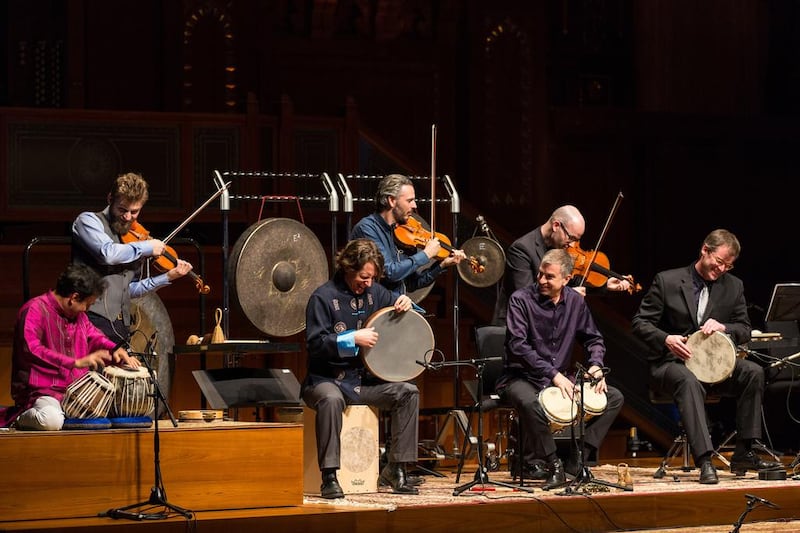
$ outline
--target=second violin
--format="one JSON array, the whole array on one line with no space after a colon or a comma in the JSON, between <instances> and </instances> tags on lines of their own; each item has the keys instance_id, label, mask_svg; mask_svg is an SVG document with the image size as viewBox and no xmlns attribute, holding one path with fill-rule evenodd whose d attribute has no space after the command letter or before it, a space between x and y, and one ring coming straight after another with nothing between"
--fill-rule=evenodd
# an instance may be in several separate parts
<instances>
[{"instance_id":1,"label":"second violin","mask_svg":"<svg viewBox=\"0 0 800 533\"><path fill-rule=\"evenodd\" d=\"M641 286L635 282L632 276L628 275L626 276L618 274L610 269L610 261L606 254L598 250L593 250L585 251L580 248L579 242L574 242L566 249L574 261L573 276L583 278L585 284L594 287L601 287L605 285L609 278L615 278L630 281L630 286L628 292L632 294L641 290Z\"/></svg>"}]
</instances>

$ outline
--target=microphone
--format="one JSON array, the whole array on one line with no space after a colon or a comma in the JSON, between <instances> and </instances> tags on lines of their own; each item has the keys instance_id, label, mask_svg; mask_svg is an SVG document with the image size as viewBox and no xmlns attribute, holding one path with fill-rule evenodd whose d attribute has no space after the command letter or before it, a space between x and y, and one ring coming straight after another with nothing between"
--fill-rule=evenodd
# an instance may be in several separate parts
<instances>
[{"instance_id":1,"label":"microphone","mask_svg":"<svg viewBox=\"0 0 800 533\"><path fill-rule=\"evenodd\" d=\"M773 368L785 366L789 362L794 360L800 358L800 351L794 354L774 362L768 366L769 368Z\"/></svg>"},{"instance_id":2,"label":"microphone","mask_svg":"<svg viewBox=\"0 0 800 533\"><path fill-rule=\"evenodd\" d=\"M749 494L745 494L745 498L751 503L755 502L760 503L773 509L779 509L781 507L766 499Z\"/></svg>"},{"instance_id":3,"label":"microphone","mask_svg":"<svg viewBox=\"0 0 800 533\"><path fill-rule=\"evenodd\" d=\"M122 339L111 349L108 351L112 354L118 350L120 348L124 346L127 352L128 350L129 352L129 347L128 340L126 339Z\"/></svg>"},{"instance_id":4,"label":"microphone","mask_svg":"<svg viewBox=\"0 0 800 533\"><path fill-rule=\"evenodd\" d=\"M144 353L149 355L153 355L154 353L154 347L156 339L158 335L158 331L156 329L150 337L145 347Z\"/></svg>"},{"instance_id":5,"label":"microphone","mask_svg":"<svg viewBox=\"0 0 800 533\"><path fill-rule=\"evenodd\" d=\"M484 234L489 235L490 231L487 223L482 215L478 215L476 218L476 222L477 222L480 229Z\"/></svg>"}]
</instances>

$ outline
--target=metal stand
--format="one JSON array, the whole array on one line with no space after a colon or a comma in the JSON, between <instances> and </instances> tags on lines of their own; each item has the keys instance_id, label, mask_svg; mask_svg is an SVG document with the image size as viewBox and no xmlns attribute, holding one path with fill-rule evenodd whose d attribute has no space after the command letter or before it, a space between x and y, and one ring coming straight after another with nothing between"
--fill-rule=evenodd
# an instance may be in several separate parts
<instances>
[{"instance_id":1,"label":"metal stand","mask_svg":"<svg viewBox=\"0 0 800 533\"><path fill-rule=\"evenodd\" d=\"M154 414L154 463L155 479L149 499L144 501L119 508L110 509L97 516L117 519L121 518L140 521L145 520L159 520L168 518L171 512L181 515L188 519L193 518L193 512L172 504L168 502L162 479L160 465L160 441L159 437L158 412L159 400L169 414L174 427L177 427L177 423L160 388L149 358L153 353L139 354L147 367L154 390L152 395L155 399ZM156 510L159 506L163 510Z\"/></svg>"},{"instance_id":2,"label":"metal stand","mask_svg":"<svg viewBox=\"0 0 800 533\"><path fill-rule=\"evenodd\" d=\"M528 492L533 492L533 489L525 487L520 487L507 483L490 480L488 476L488 469L485 464L483 456L483 425L482 398L479 396L476 402L478 420L477 445L478 452L477 455L478 466L473 480L455 488L453 493L455 497L477 485L491 485L504 487L516 490L522 490ZM468 365L474 367L476 371L478 380L478 390L483 391L483 372L485 364L490 361L497 359L495 358L486 358L484 359L474 359L463 361L459 361L435 363L426 363L430 368L437 369L449 366L463 366Z\"/></svg>"},{"instance_id":3,"label":"metal stand","mask_svg":"<svg viewBox=\"0 0 800 533\"><path fill-rule=\"evenodd\" d=\"M738 533L746 517L753 509L759 505L763 505L775 509L780 509L780 507L769 501L749 494L744 494L747 502L745 511L740 515L737 521L732 525L734 526L730 533Z\"/></svg>"},{"instance_id":4,"label":"metal stand","mask_svg":"<svg viewBox=\"0 0 800 533\"><path fill-rule=\"evenodd\" d=\"M625 486L594 478L591 472L585 462L583 451L585 443L585 407L583 399L584 369L578 368L577 378L578 402L579 431L577 435L572 430L572 444L577 447L578 469L577 473L572 480L567 483L565 489L557 495L571 495L579 493L579 489L585 484L591 483L608 487L615 488L627 491L633 491L633 487Z\"/></svg>"}]
</instances>

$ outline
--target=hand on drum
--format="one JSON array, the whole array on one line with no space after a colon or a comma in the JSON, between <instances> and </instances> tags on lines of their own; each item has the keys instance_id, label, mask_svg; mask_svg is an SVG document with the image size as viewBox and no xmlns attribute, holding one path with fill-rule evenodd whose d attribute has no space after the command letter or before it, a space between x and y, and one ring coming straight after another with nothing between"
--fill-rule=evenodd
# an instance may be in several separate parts
<instances>
[{"instance_id":1,"label":"hand on drum","mask_svg":"<svg viewBox=\"0 0 800 533\"><path fill-rule=\"evenodd\" d=\"M410 297L404 294L399 296L395 302L393 307L395 311L400 312L405 312L411 309L413 302Z\"/></svg>"},{"instance_id":2,"label":"hand on drum","mask_svg":"<svg viewBox=\"0 0 800 533\"><path fill-rule=\"evenodd\" d=\"M573 399L575 390L575 384L568 378L559 371L554 377L552 381L554 386L561 390L562 397L566 399L566 398Z\"/></svg>"},{"instance_id":3,"label":"hand on drum","mask_svg":"<svg viewBox=\"0 0 800 533\"><path fill-rule=\"evenodd\" d=\"M97 350L81 358L75 360L74 365L75 368L89 368L93 370L101 369L112 362L112 357L108 350Z\"/></svg>"},{"instance_id":4,"label":"hand on drum","mask_svg":"<svg viewBox=\"0 0 800 533\"><path fill-rule=\"evenodd\" d=\"M592 365L588 370L585 376L586 383L590 380L598 379L597 383L593 388L595 392L599 394L603 393L607 393L608 388L602 368L596 365Z\"/></svg>"},{"instance_id":5,"label":"hand on drum","mask_svg":"<svg viewBox=\"0 0 800 533\"><path fill-rule=\"evenodd\" d=\"M378 332L375 329L375 327L368 327L357 330L354 334L354 341L357 346L368 348L373 348L377 344L379 336Z\"/></svg>"},{"instance_id":6,"label":"hand on drum","mask_svg":"<svg viewBox=\"0 0 800 533\"><path fill-rule=\"evenodd\" d=\"M708 318L705 323L701 325L700 329L705 335L709 335L717 331L724 333L726 329L725 325L712 318Z\"/></svg>"},{"instance_id":7,"label":"hand on drum","mask_svg":"<svg viewBox=\"0 0 800 533\"><path fill-rule=\"evenodd\" d=\"M126 366L130 368L138 368L142 365L136 357L131 357L125 348L120 347L112 354L112 358L114 363L122 366Z\"/></svg>"}]
</instances>

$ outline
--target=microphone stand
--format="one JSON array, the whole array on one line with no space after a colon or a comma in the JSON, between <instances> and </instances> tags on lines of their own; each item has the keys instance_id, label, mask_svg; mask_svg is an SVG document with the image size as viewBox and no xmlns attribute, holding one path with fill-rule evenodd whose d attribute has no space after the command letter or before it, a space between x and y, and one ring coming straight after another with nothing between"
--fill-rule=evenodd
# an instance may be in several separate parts
<instances>
[{"instance_id":1,"label":"microphone stand","mask_svg":"<svg viewBox=\"0 0 800 533\"><path fill-rule=\"evenodd\" d=\"M181 515L188 519L193 518L193 512L168 502L162 478L160 464L160 445L158 417L159 400L168 412L174 427L178 425L161 390L152 365L149 359L155 353L148 347L147 353L139 354L147 367L154 392L150 394L155 398L154 413L154 470L155 478L149 499L144 501L119 508L113 508L97 515L102 517L106 516L115 519L121 518L140 521L145 520L159 520L168 518L171 511ZM162 511L155 511L156 507L163 507Z\"/></svg>"},{"instance_id":2,"label":"microphone stand","mask_svg":"<svg viewBox=\"0 0 800 533\"><path fill-rule=\"evenodd\" d=\"M595 478L592 474L585 462L583 451L585 443L585 406L583 398L584 375L587 371L578 363L576 376L577 380L577 388L576 393L578 396L577 402L578 406L578 426L579 430L577 436L574 430L574 425L571 431L572 435L572 444L577 447L578 471L574 477L558 495L572 495L578 493L579 489L585 484L591 483L608 487L615 488L627 491L633 491L633 487L624 486Z\"/></svg>"},{"instance_id":3,"label":"microphone stand","mask_svg":"<svg viewBox=\"0 0 800 533\"><path fill-rule=\"evenodd\" d=\"M771 502L762 499L747 493L745 496L746 500L746 509L739 517L737 521L732 525L734 526L730 533L739 533L741 527L747 515L759 504L778 509L780 508Z\"/></svg>"},{"instance_id":4,"label":"microphone stand","mask_svg":"<svg viewBox=\"0 0 800 533\"><path fill-rule=\"evenodd\" d=\"M522 490L528 492L533 492L532 488L524 487L520 487L504 482L490 480L488 476L488 469L485 465L483 455L483 421L482 412L483 372L485 364L493 359L487 358L485 359L474 359L462 361L427 363L423 365L435 370L450 366L471 366L475 368L478 380L478 389L479 393L475 405L477 409L478 418L477 441L477 457L478 463L476 472L473 480L455 488L453 492L453 496L457 496L477 485L491 485L504 487L516 490Z\"/></svg>"}]
</instances>

